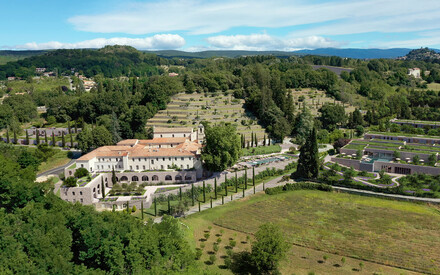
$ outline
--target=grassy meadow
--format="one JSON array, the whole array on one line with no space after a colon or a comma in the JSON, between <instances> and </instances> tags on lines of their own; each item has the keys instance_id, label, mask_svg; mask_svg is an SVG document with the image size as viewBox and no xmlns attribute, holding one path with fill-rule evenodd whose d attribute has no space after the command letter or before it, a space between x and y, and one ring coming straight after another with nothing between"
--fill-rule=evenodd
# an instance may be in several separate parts
<instances>
[{"instance_id":1,"label":"grassy meadow","mask_svg":"<svg viewBox=\"0 0 440 275\"><path fill-rule=\"evenodd\" d=\"M233 238L238 242L234 251L250 250L250 244L246 242L246 235L251 237L262 223L271 222L278 224L285 233L286 240L293 245L281 265L281 273L286 274L307 274L312 271L318 274L346 274L354 272L385 274L412 274L416 272L440 273L440 209L432 206L338 193L330 193L319 191L301 190L270 196L263 193L196 214L181 221L190 228L189 238L196 248L204 245L201 264L208 273L229 274L231 272L223 267L224 243ZM216 263L212 265L203 263L209 258L216 237L202 241L210 225L214 235L224 231ZM341 262L342 256L346 259L345 263Z\"/></svg>"}]
</instances>

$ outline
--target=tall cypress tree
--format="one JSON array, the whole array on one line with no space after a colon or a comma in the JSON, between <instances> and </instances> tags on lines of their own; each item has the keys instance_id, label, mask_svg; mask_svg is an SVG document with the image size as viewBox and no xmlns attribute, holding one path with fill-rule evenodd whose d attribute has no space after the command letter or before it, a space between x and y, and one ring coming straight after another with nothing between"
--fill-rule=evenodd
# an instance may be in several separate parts
<instances>
[{"instance_id":1,"label":"tall cypress tree","mask_svg":"<svg viewBox=\"0 0 440 275\"><path fill-rule=\"evenodd\" d=\"M255 147L259 146L258 145L258 142L257 135L258 134L254 133L254 137Z\"/></svg>"},{"instance_id":2,"label":"tall cypress tree","mask_svg":"<svg viewBox=\"0 0 440 275\"><path fill-rule=\"evenodd\" d=\"M297 169L292 175L292 177L297 178L317 178L319 171L319 161L318 148L317 141L316 130L314 127L306 140L305 144L301 147L300 152L300 156L299 156Z\"/></svg>"},{"instance_id":3,"label":"tall cypress tree","mask_svg":"<svg viewBox=\"0 0 440 275\"><path fill-rule=\"evenodd\" d=\"M56 142L54 134L54 132L52 132L52 146L56 146Z\"/></svg>"},{"instance_id":4,"label":"tall cypress tree","mask_svg":"<svg viewBox=\"0 0 440 275\"><path fill-rule=\"evenodd\" d=\"M252 170L253 173L252 178L253 186L255 186L255 167L253 167L253 172Z\"/></svg>"},{"instance_id":5,"label":"tall cypress tree","mask_svg":"<svg viewBox=\"0 0 440 275\"><path fill-rule=\"evenodd\" d=\"M10 143L9 132L9 128L7 128L6 131L6 139L7 141L5 142Z\"/></svg>"},{"instance_id":6,"label":"tall cypress tree","mask_svg":"<svg viewBox=\"0 0 440 275\"><path fill-rule=\"evenodd\" d=\"M65 148L65 140L64 131L62 131L62 148Z\"/></svg>"},{"instance_id":7,"label":"tall cypress tree","mask_svg":"<svg viewBox=\"0 0 440 275\"><path fill-rule=\"evenodd\" d=\"M263 144L263 146L266 146L266 135L264 135Z\"/></svg>"},{"instance_id":8,"label":"tall cypress tree","mask_svg":"<svg viewBox=\"0 0 440 275\"><path fill-rule=\"evenodd\" d=\"M47 131L46 129L45 132L45 144L48 144Z\"/></svg>"},{"instance_id":9,"label":"tall cypress tree","mask_svg":"<svg viewBox=\"0 0 440 275\"><path fill-rule=\"evenodd\" d=\"M194 183L191 183L191 192L192 202L192 206L196 205L195 204L194 197Z\"/></svg>"},{"instance_id":10,"label":"tall cypress tree","mask_svg":"<svg viewBox=\"0 0 440 275\"><path fill-rule=\"evenodd\" d=\"M29 135L27 130L25 130L26 136L26 145L29 145Z\"/></svg>"},{"instance_id":11,"label":"tall cypress tree","mask_svg":"<svg viewBox=\"0 0 440 275\"><path fill-rule=\"evenodd\" d=\"M246 190L247 188L247 169L245 169L245 180L244 178L245 182L245 186L244 186Z\"/></svg>"},{"instance_id":12,"label":"tall cypress tree","mask_svg":"<svg viewBox=\"0 0 440 275\"><path fill-rule=\"evenodd\" d=\"M251 147L254 147L254 134L255 133L251 132Z\"/></svg>"},{"instance_id":13,"label":"tall cypress tree","mask_svg":"<svg viewBox=\"0 0 440 275\"><path fill-rule=\"evenodd\" d=\"M203 181L203 203L206 203L206 198L205 185L205 181Z\"/></svg>"},{"instance_id":14,"label":"tall cypress tree","mask_svg":"<svg viewBox=\"0 0 440 275\"><path fill-rule=\"evenodd\" d=\"M141 217L143 221L144 218L144 210L143 199L141 202Z\"/></svg>"},{"instance_id":15,"label":"tall cypress tree","mask_svg":"<svg viewBox=\"0 0 440 275\"><path fill-rule=\"evenodd\" d=\"M112 182L113 187L117 182L116 176L114 168L114 165L112 168L112 180L111 178Z\"/></svg>"},{"instance_id":16,"label":"tall cypress tree","mask_svg":"<svg viewBox=\"0 0 440 275\"><path fill-rule=\"evenodd\" d=\"M217 199L217 180L218 179L214 178L214 189L215 199Z\"/></svg>"},{"instance_id":17,"label":"tall cypress tree","mask_svg":"<svg viewBox=\"0 0 440 275\"><path fill-rule=\"evenodd\" d=\"M228 187L227 180L227 176L225 173L225 196L228 196Z\"/></svg>"},{"instance_id":18,"label":"tall cypress tree","mask_svg":"<svg viewBox=\"0 0 440 275\"><path fill-rule=\"evenodd\" d=\"M235 172L235 193L239 192L238 191L238 183L237 172Z\"/></svg>"},{"instance_id":19,"label":"tall cypress tree","mask_svg":"<svg viewBox=\"0 0 440 275\"><path fill-rule=\"evenodd\" d=\"M101 177L101 185L102 193L102 197L105 198L105 185L103 179L103 177Z\"/></svg>"},{"instance_id":20,"label":"tall cypress tree","mask_svg":"<svg viewBox=\"0 0 440 275\"><path fill-rule=\"evenodd\" d=\"M40 144L40 140L39 131L37 128L36 133L36 145L38 146Z\"/></svg>"},{"instance_id":21,"label":"tall cypress tree","mask_svg":"<svg viewBox=\"0 0 440 275\"><path fill-rule=\"evenodd\" d=\"M17 144L18 140L17 139L17 135L15 130L13 130L13 134L14 142L12 143Z\"/></svg>"}]
</instances>

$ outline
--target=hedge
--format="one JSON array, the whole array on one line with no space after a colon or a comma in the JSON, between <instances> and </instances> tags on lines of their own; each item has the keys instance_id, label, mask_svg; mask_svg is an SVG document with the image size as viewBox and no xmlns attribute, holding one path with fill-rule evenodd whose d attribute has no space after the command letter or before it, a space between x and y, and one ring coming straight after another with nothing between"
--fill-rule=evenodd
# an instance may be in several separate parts
<instances>
[{"instance_id":1,"label":"hedge","mask_svg":"<svg viewBox=\"0 0 440 275\"><path fill-rule=\"evenodd\" d=\"M288 183L282 186L275 187L271 188L266 188L265 193L269 195L273 195L288 191L301 190L305 189L312 190L316 190L325 191L329 192L333 190L332 186L325 184L320 183L304 182L298 182L294 183Z\"/></svg>"}]
</instances>

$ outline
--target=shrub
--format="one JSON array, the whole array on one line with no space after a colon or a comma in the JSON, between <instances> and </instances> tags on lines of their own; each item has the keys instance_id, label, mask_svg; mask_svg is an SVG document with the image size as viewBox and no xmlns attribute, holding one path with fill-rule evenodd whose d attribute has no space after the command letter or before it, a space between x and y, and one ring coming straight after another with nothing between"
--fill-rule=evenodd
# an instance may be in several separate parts
<instances>
[{"instance_id":1,"label":"shrub","mask_svg":"<svg viewBox=\"0 0 440 275\"><path fill-rule=\"evenodd\" d=\"M132 210L133 213L137 211L135 210L137 210L135 205L133 205Z\"/></svg>"},{"instance_id":2,"label":"shrub","mask_svg":"<svg viewBox=\"0 0 440 275\"><path fill-rule=\"evenodd\" d=\"M287 191L301 190L303 189L314 190L327 191L329 192L333 190L333 189L330 185L318 183L304 182L299 182L295 183L288 183L283 186L279 186L272 188L266 188L265 193L269 195L273 195L281 193Z\"/></svg>"},{"instance_id":3,"label":"shrub","mask_svg":"<svg viewBox=\"0 0 440 275\"><path fill-rule=\"evenodd\" d=\"M202 251L200 248L196 248L195 259L198 260L201 258L203 252Z\"/></svg>"},{"instance_id":4,"label":"shrub","mask_svg":"<svg viewBox=\"0 0 440 275\"><path fill-rule=\"evenodd\" d=\"M77 179L73 177L69 177L64 180L64 185L68 187L76 187L77 185Z\"/></svg>"},{"instance_id":5,"label":"shrub","mask_svg":"<svg viewBox=\"0 0 440 275\"><path fill-rule=\"evenodd\" d=\"M229 242L229 246L233 248L236 246L236 241L234 240L230 240Z\"/></svg>"},{"instance_id":6,"label":"shrub","mask_svg":"<svg viewBox=\"0 0 440 275\"><path fill-rule=\"evenodd\" d=\"M79 168L75 171L74 176L77 178L81 178L89 175L89 173L87 169L85 168Z\"/></svg>"},{"instance_id":7,"label":"shrub","mask_svg":"<svg viewBox=\"0 0 440 275\"><path fill-rule=\"evenodd\" d=\"M214 255L210 255L209 260L211 264L214 264L216 260L216 256L213 254Z\"/></svg>"},{"instance_id":8,"label":"shrub","mask_svg":"<svg viewBox=\"0 0 440 275\"><path fill-rule=\"evenodd\" d=\"M213 244L213 249L215 253L217 253L219 249L219 245L216 243Z\"/></svg>"}]
</instances>

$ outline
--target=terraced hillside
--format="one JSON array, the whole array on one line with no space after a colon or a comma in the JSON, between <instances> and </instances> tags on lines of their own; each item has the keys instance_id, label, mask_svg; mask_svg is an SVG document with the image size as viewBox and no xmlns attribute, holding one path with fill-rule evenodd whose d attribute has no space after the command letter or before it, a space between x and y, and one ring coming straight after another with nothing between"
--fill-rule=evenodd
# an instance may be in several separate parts
<instances>
[{"instance_id":1,"label":"terraced hillside","mask_svg":"<svg viewBox=\"0 0 440 275\"><path fill-rule=\"evenodd\" d=\"M334 103L344 105L346 114L354 111L355 107L347 104L343 104L343 103L327 96L324 91L313 90L306 88L308 89L303 89L299 91L295 90L292 90L293 97L295 104L296 113L302 108L304 102L306 102L306 106L308 106L313 114L318 115L318 111L322 106L323 104L328 103Z\"/></svg>"},{"instance_id":2,"label":"terraced hillside","mask_svg":"<svg viewBox=\"0 0 440 275\"><path fill-rule=\"evenodd\" d=\"M247 140L251 140L251 132L256 133L259 140L262 140L265 134L265 130L258 124L258 120L244 109L244 100L236 99L231 95L226 96L222 94L213 96L209 94L206 98L204 94L178 94L172 98L172 100L168 105L166 110L161 110L152 118L147 121L147 127L157 126L164 127L196 127L202 121L208 121L212 123L217 123L222 121L234 123L237 127L238 132L245 134Z\"/></svg>"}]
</instances>

